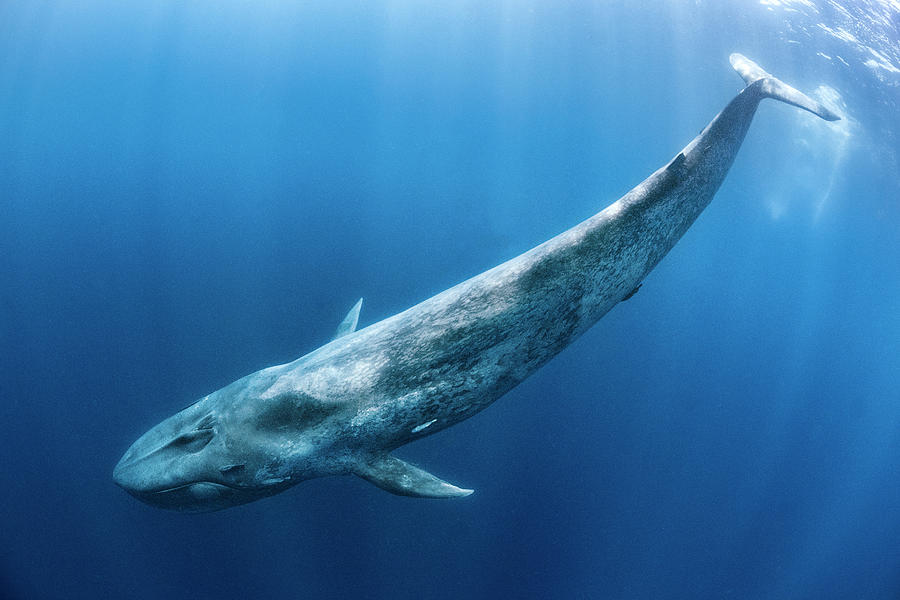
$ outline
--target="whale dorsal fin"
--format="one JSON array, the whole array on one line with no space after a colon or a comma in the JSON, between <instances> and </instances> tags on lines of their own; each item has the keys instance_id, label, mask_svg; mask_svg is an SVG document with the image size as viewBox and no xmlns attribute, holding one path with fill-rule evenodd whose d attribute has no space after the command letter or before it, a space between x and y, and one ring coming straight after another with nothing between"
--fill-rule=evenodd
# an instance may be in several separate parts
<instances>
[{"instance_id":1,"label":"whale dorsal fin","mask_svg":"<svg viewBox=\"0 0 900 600\"><path fill-rule=\"evenodd\" d=\"M332 339L334 340L354 332L358 324L359 316L363 300L363 298L360 298L349 311L338 327Z\"/></svg>"},{"instance_id":2,"label":"whale dorsal fin","mask_svg":"<svg viewBox=\"0 0 900 600\"><path fill-rule=\"evenodd\" d=\"M643 285L644 284L640 283L638 285L622 298L621 302L627 301L635 295Z\"/></svg>"},{"instance_id":3,"label":"whale dorsal fin","mask_svg":"<svg viewBox=\"0 0 900 600\"><path fill-rule=\"evenodd\" d=\"M460 488L444 481L421 469L388 454L383 454L367 460L361 460L355 469L354 473L386 491L399 495L428 498L449 498L467 496L474 490Z\"/></svg>"}]
</instances>

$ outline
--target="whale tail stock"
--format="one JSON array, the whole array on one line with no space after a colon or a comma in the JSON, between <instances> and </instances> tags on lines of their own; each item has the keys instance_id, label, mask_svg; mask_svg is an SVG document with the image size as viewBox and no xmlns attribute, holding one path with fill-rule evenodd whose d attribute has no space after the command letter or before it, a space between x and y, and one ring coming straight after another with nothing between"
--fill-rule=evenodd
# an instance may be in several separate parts
<instances>
[{"instance_id":1,"label":"whale tail stock","mask_svg":"<svg viewBox=\"0 0 900 600\"><path fill-rule=\"evenodd\" d=\"M739 53L732 53L729 58L731 65L744 80L748 87L754 84L758 85L760 94L764 97L773 98L798 107L808 111L827 121L833 121L840 120L840 116L810 98L801 92L783 82L765 71L755 63Z\"/></svg>"}]
</instances>

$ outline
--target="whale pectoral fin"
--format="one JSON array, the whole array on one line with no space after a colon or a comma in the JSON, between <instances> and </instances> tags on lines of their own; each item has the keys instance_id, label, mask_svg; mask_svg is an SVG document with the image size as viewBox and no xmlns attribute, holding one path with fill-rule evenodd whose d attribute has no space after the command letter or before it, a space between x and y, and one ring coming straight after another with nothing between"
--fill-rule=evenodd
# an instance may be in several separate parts
<instances>
[{"instance_id":1,"label":"whale pectoral fin","mask_svg":"<svg viewBox=\"0 0 900 600\"><path fill-rule=\"evenodd\" d=\"M359 316L363 300L361 297L349 311L338 327L332 339L334 340L354 332L358 324Z\"/></svg>"},{"instance_id":2,"label":"whale pectoral fin","mask_svg":"<svg viewBox=\"0 0 900 600\"><path fill-rule=\"evenodd\" d=\"M460 488L444 481L421 469L390 455L381 455L367 461L360 461L353 473L381 488L394 494L413 497L434 498L448 498L469 496L474 490Z\"/></svg>"}]
</instances>

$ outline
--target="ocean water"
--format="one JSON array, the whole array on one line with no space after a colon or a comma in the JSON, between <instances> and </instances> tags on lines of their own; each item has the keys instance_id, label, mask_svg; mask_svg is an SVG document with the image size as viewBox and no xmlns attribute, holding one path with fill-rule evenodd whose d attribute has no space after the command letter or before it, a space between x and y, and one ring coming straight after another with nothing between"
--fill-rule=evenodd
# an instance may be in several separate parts
<instances>
[{"instance_id":1,"label":"ocean water","mask_svg":"<svg viewBox=\"0 0 900 600\"><path fill-rule=\"evenodd\" d=\"M410 1L307 0L291 2L0 2L0 598L392 598L899 598L900 580L900 6L897 1ZM310 480L270 499L216 513L187 516L143 506L112 483L112 468L137 435L196 399L252 371L293 359L324 343L357 297L365 297L360 325L374 323L536 245L605 207L677 153L742 87L727 61L731 52L743 53L783 80L837 109L845 118L831 125L790 106L764 101L732 170L713 203L635 295L518 388L474 418L397 453L476 494L441 502L392 496L353 476Z\"/></svg>"}]
</instances>

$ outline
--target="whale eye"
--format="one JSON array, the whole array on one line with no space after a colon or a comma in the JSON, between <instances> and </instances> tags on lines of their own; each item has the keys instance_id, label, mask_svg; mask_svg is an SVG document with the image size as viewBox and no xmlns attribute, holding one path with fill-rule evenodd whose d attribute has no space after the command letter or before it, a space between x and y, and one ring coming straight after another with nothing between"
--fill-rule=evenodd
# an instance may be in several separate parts
<instances>
[{"instance_id":1,"label":"whale eye","mask_svg":"<svg viewBox=\"0 0 900 600\"><path fill-rule=\"evenodd\" d=\"M219 470L223 475L228 474L236 475L244 470L245 466L244 464L230 464L220 468Z\"/></svg>"}]
</instances>

